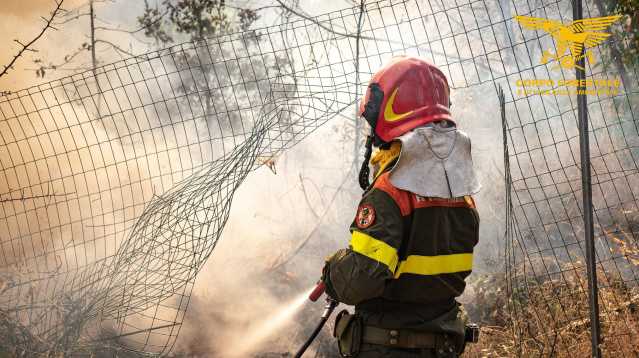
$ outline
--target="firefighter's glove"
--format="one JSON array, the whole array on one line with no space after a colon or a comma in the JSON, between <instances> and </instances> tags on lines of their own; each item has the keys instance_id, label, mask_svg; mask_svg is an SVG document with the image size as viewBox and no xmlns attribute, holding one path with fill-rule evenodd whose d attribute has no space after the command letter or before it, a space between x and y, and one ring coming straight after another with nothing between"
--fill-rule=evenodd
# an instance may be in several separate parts
<instances>
[{"instance_id":1,"label":"firefighter's glove","mask_svg":"<svg viewBox=\"0 0 639 358\"><path fill-rule=\"evenodd\" d=\"M339 299L331 282L330 277L330 268L332 264L339 260L340 256L344 256L343 249L338 251L330 256L326 257L324 266L322 270L322 274L321 279L324 283L326 287L326 294L334 300L339 301Z\"/></svg>"},{"instance_id":2,"label":"firefighter's glove","mask_svg":"<svg viewBox=\"0 0 639 358\"><path fill-rule=\"evenodd\" d=\"M328 259L324 268L322 277L326 287L326 293L332 298L339 302L349 305L355 305L363 301L380 296L383 292L385 281L393 276L385 265L381 265L375 261L350 249L341 249Z\"/></svg>"}]
</instances>

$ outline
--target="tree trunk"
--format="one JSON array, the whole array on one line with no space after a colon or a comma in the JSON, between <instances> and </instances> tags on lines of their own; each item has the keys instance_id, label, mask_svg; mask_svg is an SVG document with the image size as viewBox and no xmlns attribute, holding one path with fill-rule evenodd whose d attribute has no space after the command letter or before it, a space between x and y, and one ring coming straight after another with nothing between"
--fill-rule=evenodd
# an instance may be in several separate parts
<instances>
[{"instance_id":1,"label":"tree trunk","mask_svg":"<svg viewBox=\"0 0 639 358\"><path fill-rule=\"evenodd\" d=\"M96 76L96 69L97 65L95 49L95 41L94 10L94 0L90 0L90 23L91 43L91 47L92 65L92 69L94 76L95 78Z\"/></svg>"}]
</instances>

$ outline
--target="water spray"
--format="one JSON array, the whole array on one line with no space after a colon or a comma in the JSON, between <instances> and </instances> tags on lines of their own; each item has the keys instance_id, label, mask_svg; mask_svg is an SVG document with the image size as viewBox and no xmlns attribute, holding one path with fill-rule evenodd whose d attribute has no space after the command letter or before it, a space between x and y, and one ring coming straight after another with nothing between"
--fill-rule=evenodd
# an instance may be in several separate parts
<instances>
[{"instance_id":1,"label":"water spray","mask_svg":"<svg viewBox=\"0 0 639 358\"><path fill-rule=\"evenodd\" d=\"M294 356L294 358L301 358L310 345L315 339L325 324L332 313L339 303L327 295L326 298L326 304L325 309L322 315L318 324L313 331L311 335L300 348ZM319 281L316 286L313 290L308 297L309 301L315 302L324 294L326 287L324 281Z\"/></svg>"},{"instance_id":2,"label":"water spray","mask_svg":"<svg viewBox=\"0 0 639 358\"><path fill-rule=\"evenodd\" d=\"M261 321L253 322L251 326L247 327L242 335L237 335L236 338L229 341L225 344L220 353L221 356L232 358L244 358L249 356L265 343L275 334L288 324L295 315L307 304L309 295L313 289L308 289L282 305L282 308L271 313L263 316Z\"/></svg>"}]
</instances>

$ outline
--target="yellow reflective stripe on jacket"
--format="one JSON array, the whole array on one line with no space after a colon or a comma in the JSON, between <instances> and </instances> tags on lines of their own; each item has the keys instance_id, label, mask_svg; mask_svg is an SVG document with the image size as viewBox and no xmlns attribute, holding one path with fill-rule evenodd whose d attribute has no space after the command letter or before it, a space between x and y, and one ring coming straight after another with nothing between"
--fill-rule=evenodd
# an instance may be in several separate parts
<instances>
[{"instance_id":1,"label":"yellow reflective stripe on jacket","mask_svg":"<svg viewBox=\"0 0 639 358\"><path fill-rule=\"evenodd\" d=\"M409 273L421 275L435 275L468 271L472 270L473 257L473 253L463 253L461 254L456 254L432 256L425 256L411 255L405 260L400 263L399 267L395 273L395 278L397 278L404 273Z\"/></svg>"},{"instance_id":2,"label":"yellow reflective stripe on jacket","mask_svg":"<svg viewBox=\"0 0 639 358\"><path fill-rule=\"evenodd\" d=\"M355 252L359 253L372 259L386 265L391 272L395 272L398 260L397 250L383 241L374 238L364 233L357 231L353 231L350 243L351 249Z\"/></svg>"}]
</instances>

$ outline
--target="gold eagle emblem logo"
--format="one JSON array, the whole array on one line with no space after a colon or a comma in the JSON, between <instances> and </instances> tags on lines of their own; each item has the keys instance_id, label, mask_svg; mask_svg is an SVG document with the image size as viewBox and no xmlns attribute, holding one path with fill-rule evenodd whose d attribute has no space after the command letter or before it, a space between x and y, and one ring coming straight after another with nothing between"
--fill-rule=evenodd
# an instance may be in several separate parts
<instances>
[{"instance_id":1,"label":"gold eagle emblem logo","mask_svg":"<svg viewBox=\"0 0 639 358\"><path fill-rule=\"evenodd\" d=\"M583 19L574 21L567 26L558 21L541 18L522 16L516 16L515 18L524 28L534 30L542 30L550 34L555 41L557 46L557 52L553 53L549 50L544 50L541 62L543 64L547 63L551 59L556 60L562 68L568 69L577 67L584 70L584 68L577 65L577 61L586 57L591 64L595 64L595 59L593 53L588 49L599 45L612 34L600 31L605 30L620 18L621 14L603 17ZM563 56L568 48L570 51L570 56ZM583 54L581 50L585 50Z\"/></svg>"}]
</instances>

